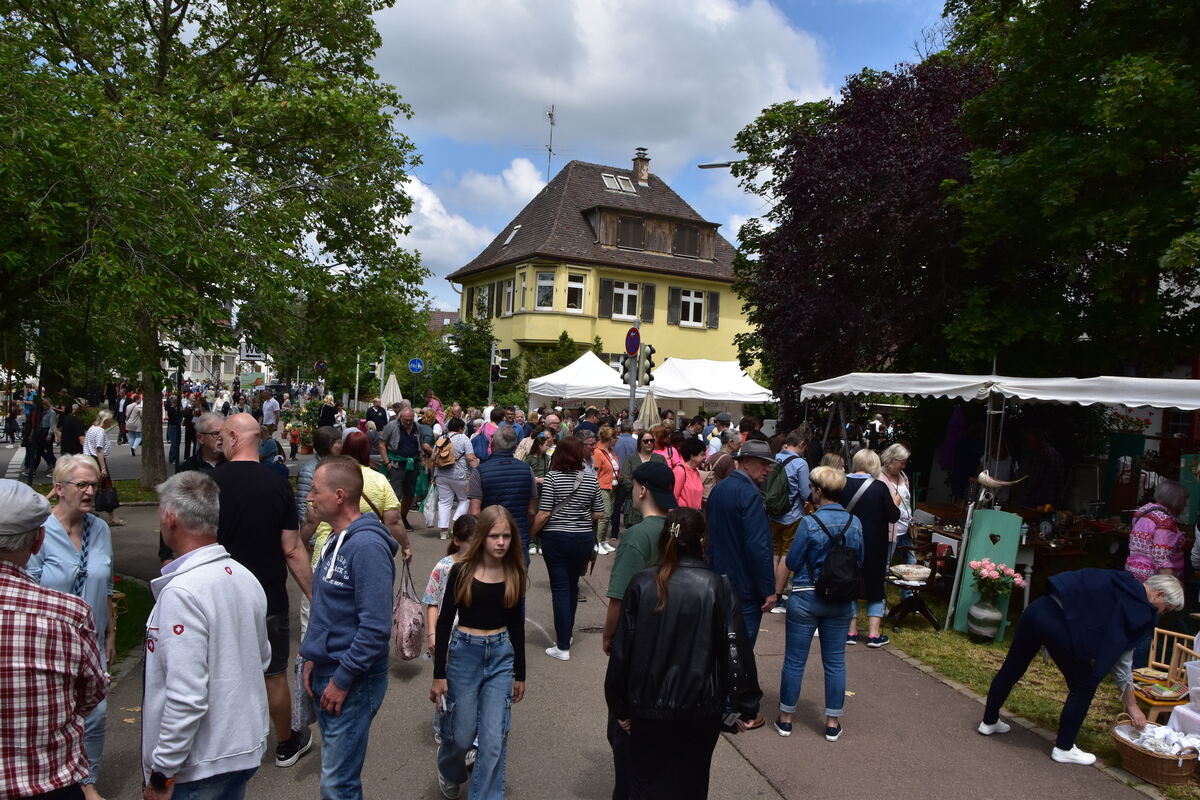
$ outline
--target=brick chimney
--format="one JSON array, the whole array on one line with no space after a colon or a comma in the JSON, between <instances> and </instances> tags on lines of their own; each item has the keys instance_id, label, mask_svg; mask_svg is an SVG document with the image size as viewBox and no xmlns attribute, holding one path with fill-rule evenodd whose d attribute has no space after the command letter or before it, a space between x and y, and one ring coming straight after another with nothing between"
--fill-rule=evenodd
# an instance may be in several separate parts
<instances>
[{"instance_id":1,"label":"brick chimney","mask_svg":"<svg viewBox=\"0 0 1200 800\"><path fill-rule=\"evenodd\" d=\"M639 185L644 187L648 186L650 158L645 147L637 147L634 158L632 159L634 179Z\"/></svg>"}]
</instances>

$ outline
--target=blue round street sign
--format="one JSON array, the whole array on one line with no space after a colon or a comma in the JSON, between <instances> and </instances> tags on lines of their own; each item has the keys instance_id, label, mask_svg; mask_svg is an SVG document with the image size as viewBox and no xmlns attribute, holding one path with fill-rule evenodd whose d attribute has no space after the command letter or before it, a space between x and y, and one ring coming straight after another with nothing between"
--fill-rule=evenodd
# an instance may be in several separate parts
<instances>
[{"instance_id":1,"label":"blue round street sign","mask_svg":"<svg viewBox=\"0 0 1200 800\"><path fill-rule=\"evenodd\" d=\"M631 327L627 332L625 343L625 351L627 355L634 356L638 354L641 342L639 329L635 327Z\"/></svg>"},{"instance_id":2,"label":"blue round street sign","mask_svg":"<svg viewBox=\"0 0 1200 800\"><path fill-rule=\"evenodd\" d=\"M422 360L418 358L412 358L408 363L408 367L409 371L415 374L421 373L424 369L424 365Z\"/></svg>"}]
</instances>

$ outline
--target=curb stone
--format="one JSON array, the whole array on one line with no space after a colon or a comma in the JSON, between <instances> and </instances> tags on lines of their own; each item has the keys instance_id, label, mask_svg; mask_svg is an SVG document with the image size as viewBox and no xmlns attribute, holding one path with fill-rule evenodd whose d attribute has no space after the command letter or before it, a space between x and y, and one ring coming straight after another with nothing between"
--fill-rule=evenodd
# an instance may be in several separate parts
<instances>
[{"instance_id":1,"label":"curb stone","mask_svg":"<svg viewBox=\"0 0 1200 800\"><path fill-rule=\"evenodd\" d=\"M883 648L893 656L911 665L920 671L930 675L946 686L981 705L985 704L986 698L967 687L942 675L929 665L899 649L894 642L892 648ZM1110 778L1146 795L1154 800L1168 800L1157 787L1147 783L1122 768L1105 764L1098 760L1093 766ZM1056 734L1040 726L1028 719L1005 712L1005 718L1050 742L1056 741Z\"/></svg>"}]
</instances>

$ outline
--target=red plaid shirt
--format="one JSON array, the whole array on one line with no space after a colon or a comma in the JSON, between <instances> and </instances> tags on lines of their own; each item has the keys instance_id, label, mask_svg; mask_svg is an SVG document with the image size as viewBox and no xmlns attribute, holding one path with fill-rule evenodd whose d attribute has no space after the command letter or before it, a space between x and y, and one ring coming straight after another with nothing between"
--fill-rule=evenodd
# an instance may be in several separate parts
<instances>
[{"instance_id":1,"label":"red plaid shirt","mask_svg":"<svg viewBox=\"0 0 1200 800\"><path fill-rule=\"evenodd\" d=\"M109 679L102 668L90 610L82 599L38 586L17 565L0 559L0 778L0 798L22 798L74 785L88 775L88 763L83 746L84 718L107 694Z\"/></svg>"}]
</instances>

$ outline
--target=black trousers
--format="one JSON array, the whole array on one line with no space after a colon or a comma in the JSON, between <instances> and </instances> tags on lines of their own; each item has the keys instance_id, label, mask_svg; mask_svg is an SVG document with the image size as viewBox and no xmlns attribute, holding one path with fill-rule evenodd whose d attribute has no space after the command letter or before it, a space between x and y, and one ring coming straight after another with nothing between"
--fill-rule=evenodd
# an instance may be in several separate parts
<instances>
[{"instance_id":1,"label":"black trousers","mask_svg":"<svg viewBox=\"0 0 1200 800\"><path fill-rule=\"evenodd\" d=\"M618 723L616 718L610 714L608 720L608 727L607 736L613 754L614 770L614 787L611 800L630 800L630 774L632 770L632 752L631 735L623 730Z\"/></svg>"},{"instance_id":2,"label":"black trousers","mask_svg":"<svg viewBox=\"0 0 1200 800\"><path fill-rule=\"evenodd\" d=\"M1013 688L1025 673L1041 647L1045 647L1066 680L1068 695L1061 712L1056 744L1058 748L1068 750L1072 747L1085 718L1099 683L1091 663L1076 656L1071 644L1070 633L1062 607L1048 594L1032 602L1019 619L1006 659L994 678L988 694L983 720L991 725L998 720L1000 710Z\"/></svg>"},{"instance_id":3,"label":"black trousers","mask_svg":"<svg viewBox=\"0 0 1200 800\"><path fill-rule=\"evenodd\" d=\"M709 778L712 756L720 731L720 716L696 720L661 720L635 719L631 721L630 742L632 764L629 799L634 800L703 800L708 797Z\"/></svg>"}]
</instances>

